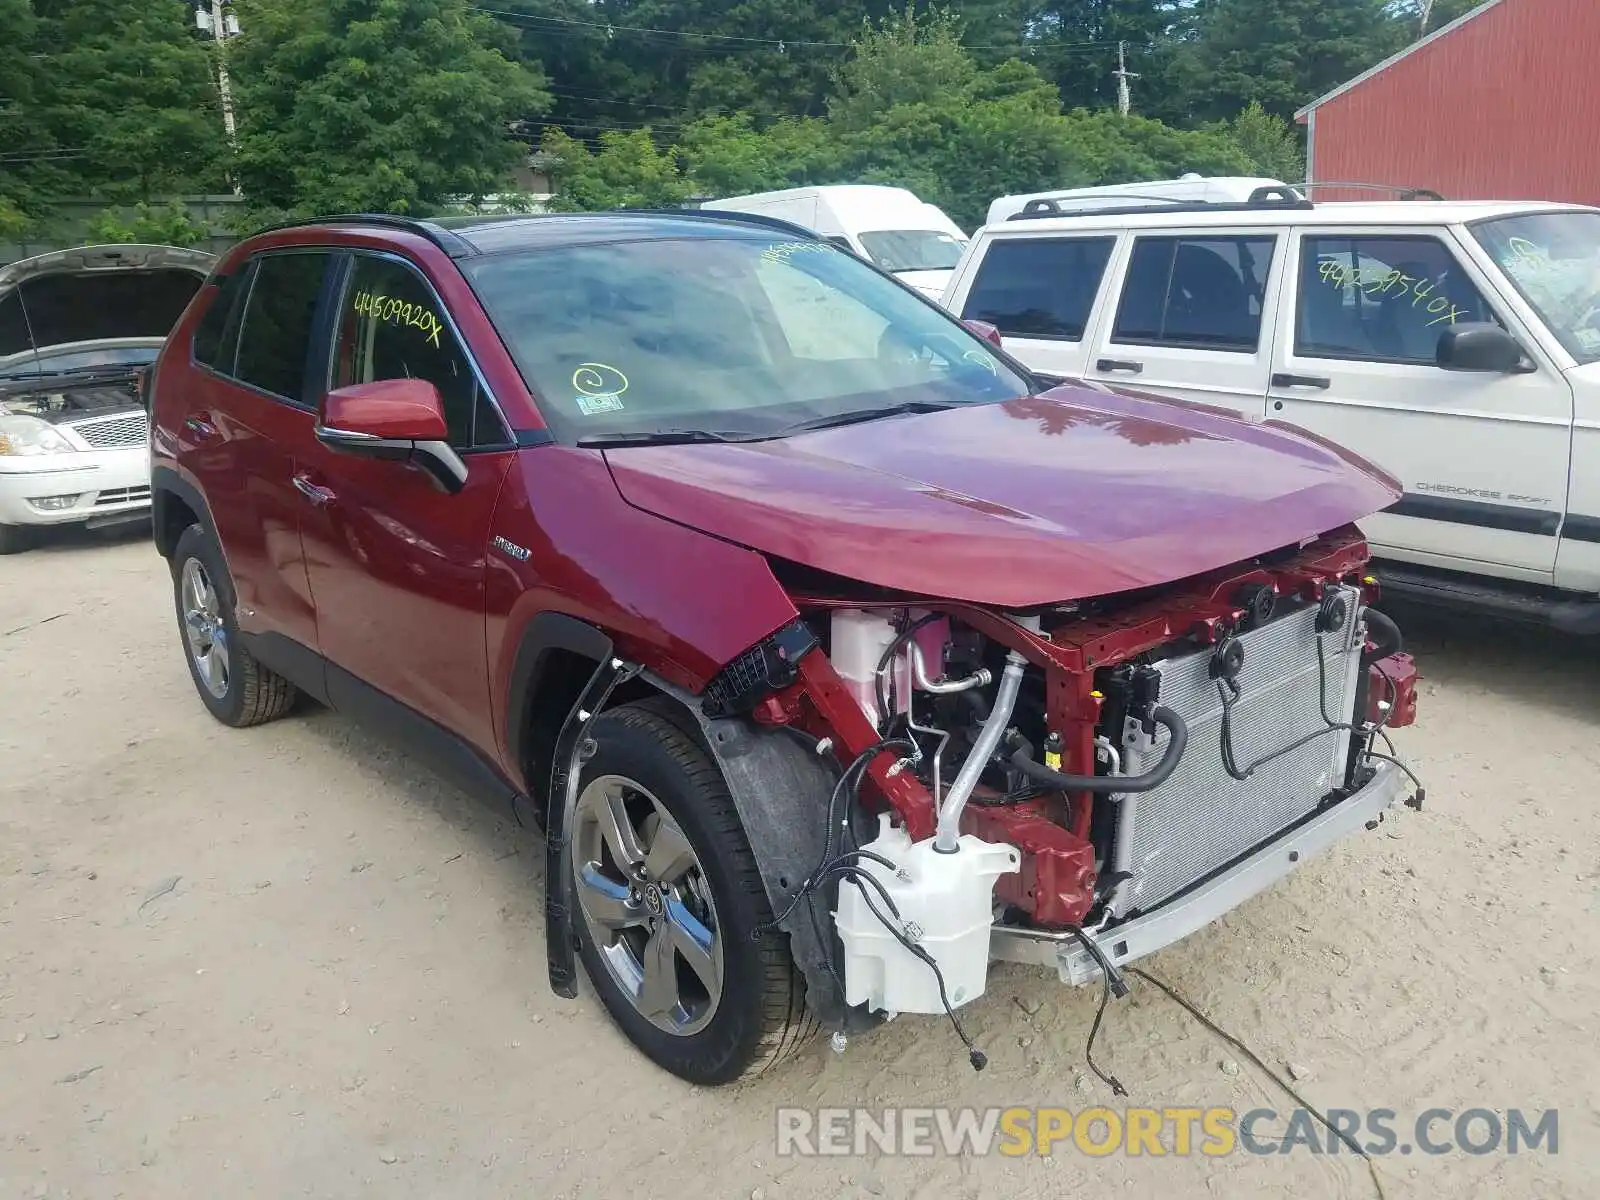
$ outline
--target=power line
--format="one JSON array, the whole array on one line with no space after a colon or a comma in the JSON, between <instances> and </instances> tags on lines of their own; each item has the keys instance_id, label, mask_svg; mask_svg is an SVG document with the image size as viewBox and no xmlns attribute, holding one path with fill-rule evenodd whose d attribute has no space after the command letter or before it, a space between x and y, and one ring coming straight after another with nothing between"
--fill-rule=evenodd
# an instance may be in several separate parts
<instances>
[{"instance_id":1,"label":"power line","mask_svg":"<svg viewBox=\"0 0 1600 1200\"><path fill-rule=\"evenodd\" d=\"M546 89L561 99L582 100L605 104L622 105L635 108L651 109L679 113L683 112L683 106L663 105L623 99L582 94L570 91L554 85L547 85Z\"/></svg>"},{"instance_id":2,"label":"power line","mask_svg":"<svg viewBox=\"0 0 1600 1200\"><path fill-rule=\"evenodd\" d=\"M76 148L37 148L25 151L7 151L0 154L0 162L15 162L24 163L83 157L88 153L89 148L84 147Z\"/></svg>"},{"instance_id":3,"label":"power line","mask_svg":"<svg viewBox=\"0 0 1600 1200\"><path fill-rule=\"evenodd\" d=\"M557 26L578 27L606 32L607 36L619 33L630 33L659 37L713 41L784 48L791 47L838 49L853 49L858 43L851 41L829 41L792 38L764 38L716 33L621 25L497 9L479 5L471 5L475 10L486 15L522 21L535 21ZM1115 48L1119 43L1113 41L1061 42L1039 42L1030 44L1025 40L1017 44L963 45L963 49L990 51L1021 51L1032 49L1099 51Z\"/></svg>"}]
</instances>

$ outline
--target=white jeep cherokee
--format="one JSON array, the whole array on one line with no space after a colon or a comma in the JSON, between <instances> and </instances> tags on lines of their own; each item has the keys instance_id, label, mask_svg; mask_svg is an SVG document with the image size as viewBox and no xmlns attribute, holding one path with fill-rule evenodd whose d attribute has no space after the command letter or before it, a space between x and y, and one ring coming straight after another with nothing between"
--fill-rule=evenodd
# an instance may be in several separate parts
<instances>
[{"instance_id":1,"label":"white jeep cherokee","mask_svg":"<svg viewBox=\"0 0 1600 1200\"><path fill-rule=\"evenodd\" d=\"M1040 373L1104 382L1234 409L1252 419L1290 422L1353 449L1403 479L1405 497L1364 525L1389 593L1551 623L1571 631L1600 632L1600 210L1541 203L1402 201L1315 204L1280 184L1239 203L1131 202L1068 215L1049 197L1001 207L1020 210L979 230L963 256L941 301L955 314L996 325L1009 352Z\"/></svg>"}]
</instances>

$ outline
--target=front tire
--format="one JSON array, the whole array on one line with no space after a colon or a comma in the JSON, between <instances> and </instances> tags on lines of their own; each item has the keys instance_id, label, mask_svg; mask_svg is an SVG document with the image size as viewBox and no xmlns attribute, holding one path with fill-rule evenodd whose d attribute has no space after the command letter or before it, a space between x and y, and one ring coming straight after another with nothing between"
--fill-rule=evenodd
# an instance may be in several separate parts
<instances>
[{"instance_id":1,"label":"front tire","mask_svg":"<svg viewBox=\"0 0 1600 1200\"><path fill-rule=\"evenodd\" d=\"M171 559L176 610L187 662L200 699L215 718L230 727L242 728L263 723L288 713L297 695L291 683L257 662L239 640L231 581L216 543L196 523L181 534Z\"/></svg>"},{"instance_id":2,"label":"front tire","mask_svg":"<svg viewBox=\"0 0 1600 1200\"><path fill-rule=\"evenodd\" d=\"M773 918L761 876L721 773L693 737L653 707L630 705L602 714L591 727L596 752L583 769L570 845L576 905L574 923L584 967L611 1016L633 1043L662 1068L694 1084L718 1085L759 1074L792 1056L817 1028L805 1007L804 986L782 935L755 936Z\"/></svg>"},{"instance_id":3,"label":"front tire","mask_svg":"<svg viewBox=\"0 0 1600 1200\"><path fill-rule=\"evenodd\" d=\"M32 527L4 524L0 524L0 556L20 553L32 548L36 543L36 533Z\"/></svg>"}]
</instances>

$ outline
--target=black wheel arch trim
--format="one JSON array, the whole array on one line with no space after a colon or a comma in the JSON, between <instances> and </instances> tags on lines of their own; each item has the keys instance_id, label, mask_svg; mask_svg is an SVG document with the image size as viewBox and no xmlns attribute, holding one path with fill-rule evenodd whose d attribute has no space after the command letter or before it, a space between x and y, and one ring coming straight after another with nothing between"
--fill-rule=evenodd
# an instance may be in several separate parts
<instances>
[{"instance_id":1,"label":"black wheel arch trim","mask_svg":"<svg viewBox=\"0 0 1600 1200\"><path fill-rule=\"evenodd\" d=\"M532 703L536 700L552 651L566 651L580 656L598 665L610 660L614 649L612 638L598 627L568 614L542 611L529 621L521 635L509 679L504 716L504 735L508 762L525 794L533 796L534 781L528 756L528 740Z\"/></svg>"},{"instance_id":2,"label":"black wheel arch trim","mask_svg":"<svg viewBox=\"0 0 1600 1200\"><path fill-rule=\"evenodd\" d=\"M170 558L176 546L176 539L166 545L165 532L167 528L166 513L171 497L177 497L195 514L198 521L217 547L226 562L227 555L219 537L209 505L200 489L172 467L157 465L151 469L151 488L153 539L157 550L164 558Z\"/></svg>"},{"instance_id":3,"label":"black wheel arch trim","mask_svg":"<svg viewBox=\"0 0 1600 1200\"><path fill-rule=\"evenodd\" d=\"M742 716L714 717L707 715L699 698L647 672L643 678L664 695L677 702L697 725L700 739L721 772L756 861L773 914L789 913L778 925L789 938L789 950L806 983L807 1006L822 1026L846 1033L862 1032L882 1023L884 1015L846 1004L841 984L842 970L831 915L837 884L820 888L814 898L819 918L813 923L809 903L795 904L796 894L820 861L826 833L823 808L835 782L833 759L806 749L805 740L780 730L763 729Z\"/></svg>"},{"instance_id":4,"label":"black wheel arch trim","mask_svg":"<svg viewBox=\"0 0 1600 1200\"><path fill-rule=\"evenodd\" d=\"M569 999L577 997L576 966L576 943L572 910L577 895L569 847L582 763L595 753L595 744L586 733L616 686L640 673L640 668L609 655L598 664L565 719L555 743L546 808L546 850L545 895L547 965L549 984L557 995Z\"/></svg>"}]
</instances>

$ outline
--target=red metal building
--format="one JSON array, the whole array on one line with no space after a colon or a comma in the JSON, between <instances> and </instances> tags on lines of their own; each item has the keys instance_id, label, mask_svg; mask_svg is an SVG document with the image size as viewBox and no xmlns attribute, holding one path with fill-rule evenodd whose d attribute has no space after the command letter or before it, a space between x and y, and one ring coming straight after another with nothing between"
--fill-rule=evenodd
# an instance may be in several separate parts
<instances>
[{"instance_id":1,"label":"red metal building","mask_svg":"<svg viewBox=\"0 0 1600 1200\"><path fill-rule=\"evenodd\" d=\"M1600 0L1492 0L1310 104L1295 116L1308 127L1308 177L1314 181L1358 181L1428 187L1451 199L1548 200L1600 204ZM1316 199L1375 198L1326 189L1316 192Z\"/></svg>"}]
</instances>

